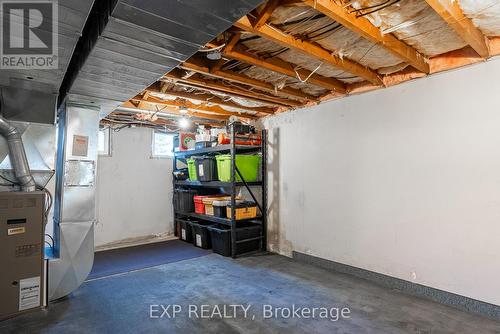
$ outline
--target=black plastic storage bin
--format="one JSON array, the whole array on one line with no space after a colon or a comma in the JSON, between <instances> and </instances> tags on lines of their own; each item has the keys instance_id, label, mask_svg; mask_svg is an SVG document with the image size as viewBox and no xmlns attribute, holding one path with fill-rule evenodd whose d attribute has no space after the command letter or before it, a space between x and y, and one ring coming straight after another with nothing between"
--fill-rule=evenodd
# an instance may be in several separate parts
<instances>
[{"instance_id":1,"label":"black plastic storage bin","mask_svg":"<svg viewBox=\"0 0 500 334\"><path fill-rule=\"evenodd\" d=\"M212 142L210 141L202 141L200 142L196 142L195 145L195 149L200 149L212 147Z\"/></svg>"},{"instance_id":2,"label":"black plastic storage bin","mask_svg":"<svg viewBox=\"0 0 500 334\"><path fill-rule=\"evenodd\" d=\"M253 126L241 123L242 122L234 122L232 124L234 128L234 132L240 134L244 134L255 133L255 129ZM227 132L230 133L230 126L227 127Z\"/></svg>"},{"instance_id":3,"label":"black plastic storage bin","mask_svg":"<svg viewBox=\"0 0 500 334\"><path fill-rule=\"evenodd\" d=\"M208 228L210 232L212 241L212 248L214 252L223 256L231 256L231 232L230 227L222 225L220 226L212 226ZM236 235L237 241L253 238L261 236L261 226L254 224L249 226L239 227L236 230ZM237 247L237 254L240 254L260 249L261 239L258 239L247 242L239 243Z\"/></svg>"},{"instance_id":4,"label":"black plastic storage bin","mask_svg":"<svg viewBox=\"0 0 500 334\"><path fill-rule=\"evenodd\" d=\"M192 243L193 239L192 230L192 226L190 225L194 222L195 224L197 221L186 219L180 219L180 218L176 220L180 227L179 230L179 238L184 241L191 243Z\"/></svg>"},{"instance_id":5,"label":"black plastic storage bin","mask_svg":"<svg viewBox=\"0 0 500 334\"><path fill-rule=\"evenodd\" d=\"M231 202L229 201L214 201L213 204L214 212L214 216L224 218L228 217L227 216L227 204ZM214 205L220 203L222 203L220 202L224 202L225 205Z\"/></svg>"},{"instance_id":6,"label":"black plastic storage bin","mask_svg":"<svg viewBox=\"0 0 500 334\"><path fill-rule=\"evenodd\" d=\"M196 196L196 191L191 189L176 189L174 192L174 207L176 212L185 213L189 213L194 212L194 202L193 198L195 194Z\"/></svg>"},{"instance_id":7,"label":"black plastic storage bin","mask_svg":"<svg viewBox=\"0 0 500 334\"><path fill-rule=\"evenodd\" d=\"M192 233L192 241L194 246L199 247L205 249L209 249L212 247L211 236L208 228L212 226L212 223L203 222L199 221L199 222L190 222Z\"/></svg>"},{"instance_id":8,"label":"black plastic storage bin","mask_svg":"<svg viewBox=\"0 0 500 334\"><path fill-rule=\"evenodd\" d=\"M206 157L198 157L194 158L195 162L197 177L198 181L214 181L218 180L217 167L216 161L214 157L204 156Z\"/></svg>"}]
</instances>

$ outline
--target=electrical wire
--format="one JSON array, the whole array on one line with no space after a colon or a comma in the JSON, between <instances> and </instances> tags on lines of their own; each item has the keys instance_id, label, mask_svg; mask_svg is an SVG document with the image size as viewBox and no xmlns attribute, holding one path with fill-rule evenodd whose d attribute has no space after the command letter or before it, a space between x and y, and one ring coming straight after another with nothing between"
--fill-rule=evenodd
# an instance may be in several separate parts
<instances>
[{"instance_id":1,"label":"electrical wire","mask_svg":"<svg viewBox=\"0 0 500 334\"><path fill-rule=\"evenodd\" d=\"M51 209L52 209L53 203L53 197L49 190L47 188L43 188L43 190L45 193L47 197L45 215L47 219Z\"/></svg>"},{"instance_id":2,"label":"electrical wire","mask_svg":"<svg viewBox=\"0 0 500 334\"><path fill-rule=\"evenodd\" d=\"M240 38L239 42L244 43L248 41L254 40L257 39L261 39L262 37L258 35L254 35L249 37L244 38Z\"/></svg>"},{"instance_id":3,"label":"electrical wire","mask_svg":"<svg viewBox=\"0 0 500 334\"><path fill-rule=\"evenodd\" d=\"M285 47L283 48L270 53L267 54L269 55L262 57L265 59L266 59L270 58L275 57L289 50L289 48Z\"/></svg>"},{"instance_id":4,"label":"electrical wire","mask_svg":"<svg viewBox=\"0 0 500 334\"><path fill-rule=\"evenodd\" d=\"M342 28L342 25L340 24L333 23L333 27L327 30L315 35L316 36L310 36L311 33L310 33L305 36L309 39L313 40L317 40L318 38L319 37L331 32L333 33L333 32ZM327 27L326 26L322 28L323 29ZM322 29L318 29L316 32L320 30Z\"/></svg>"},{"instance_id":5,"label":"electrical wire","mask_svg":"<svg viewBox=\"0 0 500 334\"><path fill-rule=\"evenodd\" d=\"M371 14L386 8L391 6L401 1L402 0L395 0L390 3L386 4L381 7L375 9L371 11L362 13L363 14L356 14L356 17L363 17L369 14Z\"/></svg>"},{"instance_id":6,"label":"electrical wire","mask_svg":"<svg viewBox=\"0 0 500 334\"><path fill-rule=\"evenodd\" d=\"M51 239L52 243L53 246L55 244L54 240L52 236L46 233L45 232L45 237L49 237Z\"/></svg>"},{"instance_id":7,"label":"electrical wire","mask_svg":"<svg viewBox=\"0 0 500 334\"><path fill-rule=\"evenodd\" d=\"M223 48L226 44L225 43L221 45L210 49L200 49L197 51L202 52L211 52L219 50Z\"/></svg>"},{"instance_id":8,"label":"electrical wire","mask_svg":"<svg viewBox=\"0 0 500 334\"><path fill-rule=\"evenodd\" d=\"M321 63L304 79L301 78L298 72L298 67L294 68L295 73L298 80L303 83L306 83L311 76L318 70L319 70L323 63Z\"/></svg>"},{"instance_id":9,"label":"electrical wire","mask_svg":"<svg viewBox=\"0 0 500 334\"><path fill-rule=\"evenodd\" d=\"M377 8L386 4L394 0L387 0L381 3L364 7L356 9L354 9L349 13L353 13L375 8Z\"/></svg>"},{"instance_id":10,"label":"electrical wire","mask_svg":"<svg viewBox=\"0 0 500 334\"><path fill-rule=\"evenodd\" d=\"M17 181L13 181L0 174L0 178L8 182L12 185L16 186L20 185Z\"/></svg>"},{"instance_id":11,"label":"electrical wire","mask_svg":"<svg viewBox=\"0 0 500 334\"><path fill-rule=\"evenodd\" d=\"M279 24L276 25L277 28L284 28L280 30L282 30L288 33L292 33L295 31L300 30L300 28L304 27L307 23L321 19L325 17L327 15L322 14L318 14L316 15L308 16L308 17L293 21L286 22ZM289 29L286 28L290 26L294 26Z\"/></svg>"}]
</instances>

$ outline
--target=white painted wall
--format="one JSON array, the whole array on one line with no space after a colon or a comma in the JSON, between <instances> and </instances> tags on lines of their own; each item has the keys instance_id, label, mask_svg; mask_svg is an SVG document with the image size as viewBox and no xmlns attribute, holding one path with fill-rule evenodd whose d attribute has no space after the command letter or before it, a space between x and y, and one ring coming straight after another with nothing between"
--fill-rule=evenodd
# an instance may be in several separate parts
<instances>
[{"instance_id":1,"label":"white painted wall","mask_svg":"<svg viewBox=\"0 0 500 334\"><path fill-rule=\"evenodd\" d=\"M172 178L172 159L151 159L151 144L152 130L144 128L131 128L112 133L112 157L99 157L97 169L97 212L98 220L95 231L95 247L112 244L147 241L157 238L164 238L173 235Z\"/></svg>"},{"instance_id":2,"label":"white painted wall","mask_svg":"<svg viewBox=\"0 0 500 334\"><path fill-rule=\"evenodd\" d=\"M269 201L270 209L270 247L274 250L290 256L292 250L385 274L499 305L500 299L500 58L486 63L417 80L393 87L322 104L315 107L268 118L263 122L270 131Z\"/></svg>"}]
</instances>

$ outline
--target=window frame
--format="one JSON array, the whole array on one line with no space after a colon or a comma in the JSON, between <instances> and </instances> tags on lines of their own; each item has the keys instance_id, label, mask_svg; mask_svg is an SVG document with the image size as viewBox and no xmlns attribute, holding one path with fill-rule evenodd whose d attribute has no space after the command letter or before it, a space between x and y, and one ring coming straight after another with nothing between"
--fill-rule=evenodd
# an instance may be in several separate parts
<instances>
[{"instance_id":1,"label":"window frame","mask_svg":"<svg viewBox=\"0 0 500 334\"><path fill-rule=\"evenodd\" d=\"M154 129L152 130L151 141L151 159L172 159L174 155L174 150L173 143L175 135L175 134L170 133ZM156 133L165 135L171 137L172 143L172 150L170 154L166 155L161 155L155 154L155 137Z\"/></svg>"},{"instance_id":2,"label":"window frame","mask_svg":"<svg viewBox=\"0 0 500 334\"><path fill-rule=\"evenodd\" d=\"M105 135L104 139L107 150L103 151L99 151L99 137L98 140L97 146L98 156L103 157L112 157L112 139L111 128L109 127L105 127L103 128L99 128L99 133L103 132ZM106 139L107 136L107 141Z\"/></svg>"}]
</instances>

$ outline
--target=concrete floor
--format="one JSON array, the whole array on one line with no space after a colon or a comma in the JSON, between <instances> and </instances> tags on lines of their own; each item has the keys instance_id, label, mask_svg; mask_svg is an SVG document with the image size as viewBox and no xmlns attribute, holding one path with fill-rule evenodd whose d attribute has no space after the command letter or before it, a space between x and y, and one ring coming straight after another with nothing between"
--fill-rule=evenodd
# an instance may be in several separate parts
<instances>
[{"instance_id":1,"label":"concrete floor","mask_svg":"<svg viewBox=\"0 0 500 334\"><path fill-rule=\"evenodd\" d=\"M263 255L234 260L211 254L206 256L92 281L86 282L70 297L51 305L49 309L25 315L0 323L0 333L288 333L475 333L500 333L500 322L465 313L452 308L392 291L346 275L331 272L275 255ZM290 307L294 304L304 307L350 308L349 317L333 321L326 319L263 318L262 308L264 304ZM237 304L251 305L246 319L241 309L237 318L226 318L198 319L194 317L189 318L188 307L190 303L200 308L202 304L214 305ZM182 311L174 318L150 318L150 304L177 304L182 306ZM161 313L152 312L157 316Z\"/></svg>"}]
</instances>

